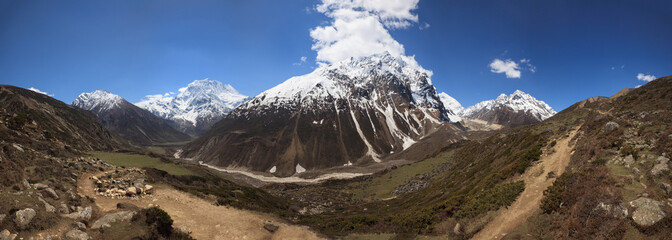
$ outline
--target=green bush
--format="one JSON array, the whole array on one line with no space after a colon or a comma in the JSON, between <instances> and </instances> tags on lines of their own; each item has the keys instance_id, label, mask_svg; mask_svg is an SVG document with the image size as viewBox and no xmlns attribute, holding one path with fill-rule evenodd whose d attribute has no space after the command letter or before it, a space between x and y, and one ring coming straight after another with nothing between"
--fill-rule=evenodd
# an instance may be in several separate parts
<instances>
[{"instance_id":1,"label":"green bush","mask_svg":"<svg viewBox=\"0 0 672 240\"><path fill-rule=\"evenodd\" d=\"M537 146L522 155L517 162L517 164L516 171L521 174L525 172L525 171L530 165L533 161L537 161L539 160L542 153L541 147Z\"/></svg>"},{"instance_id":2,"label":"green bush","mask_svg":"<svg viewBox=\"0 0 672 240\"><path fill-rule=\"evenodd\" d=\"M163 210L157 207L147 208L145 214L147 224L154 227L158 232L160 234L165 237L169 236L171 234L173 221L171 217Z\"/></svg>"},{"instance_id":3,"label":"green bush","mask_svg":"<svg viewBox=\"0 0 672 240\"><path fill-rule=\"evenodd\" d=\"M562 199L562 195L566 189L566 185L569 180L573 174L564 173L550 186L543 193L544 197L541 201L540 207L544 213L548 213L549 214L553 212L558 210L561 206L563 202Z\"/></svg>"},{"instance_id":4,"label":"green bush","mask_svg":"<svg viewBox=\"0 0 672 240\"><path fill-rule=\"evenodd\" d=\"M504 206L508 206L514 202L517 197L524 189L524 182L521 180L514 182L501 184L480 193L463 205L460 210L455 216L458 218L473 217L477 216L488 211L496 210Z\"/></svg>"}]
</instances>

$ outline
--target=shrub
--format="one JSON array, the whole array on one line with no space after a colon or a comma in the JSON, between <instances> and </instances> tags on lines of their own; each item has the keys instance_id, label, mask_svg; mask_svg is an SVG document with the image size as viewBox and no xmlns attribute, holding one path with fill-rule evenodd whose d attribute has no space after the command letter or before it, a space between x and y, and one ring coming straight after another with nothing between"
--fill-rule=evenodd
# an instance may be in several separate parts
<instances>
[{"instance_id":1,"label":"shrub","mask_svg":"<svg viewBox=\"0 0 672 240\"><path fill-rule=\"evenodd\" d=\"M558 210L561 206L563 204L562 199L562 195L565 191L567 182L571 178L573 174L564 173L558 178L557 178L555 182L545 190L543 194L544 196L541 202L540 207L544 213L551 213Z\"/></svg>"},{"instance_id":2,"label":"shrub","mask_svg":"<svg viewBox=\"0 0 672 240\"><path fill-rule=\"evenodd\" d=\"M508 206L514 202L517 197L524 189L524 182L522 180L514 182L501 184L478 194L472 199L464 204L456 215L457 218L474 217L491 210L496 210L503 206Z\"/></svg>"},{"instance_id":3,"label":"shrub","mask_svg":"<svg viewBox=\"0 0 672 240\"><path fill-rule=\"evenodd\" d=\"M154 227L158 232L160 234L165 237L169 236L171 234L173 221L169 215L163 210L157 207L147 208L145 214L147 224Z\"/></svg>"}]
</instances>

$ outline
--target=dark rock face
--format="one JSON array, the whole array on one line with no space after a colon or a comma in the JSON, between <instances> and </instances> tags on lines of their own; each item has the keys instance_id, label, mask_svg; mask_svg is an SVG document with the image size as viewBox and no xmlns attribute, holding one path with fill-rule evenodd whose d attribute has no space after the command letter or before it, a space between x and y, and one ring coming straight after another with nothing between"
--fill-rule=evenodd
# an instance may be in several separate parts
<instances>
[{"instance_id":1,"label":"dark rock face","mask_svg":"<svg viewBox=\"0 0 672 240\"><path fill-rule=\"evenodd\" d=\"M111 132L135 144L142 145L150 145L158 143L189 141L191 137L171 127L168 121L156 116L153 114L132 104L121 98L108 92L99 90L94 92L81 94L73 103L74 106L93 112L105 127ZM106 98L99 95L109 96Z\"/></svg>"},{"instance_id":2,"label":"dark rock face","mask_svg":"<svg viewBox=\"0 0 672 240\"><path fill-rule=\"evenodd\" d=\"M213 165L229 167L240 167L256 171L271 171L277 176L289 176L305 168L309 170L341 166L360 162L379 161L391 154L405 150L421 138L433 132L447 120L446 111L426 73L412 69L402 61L387 55L376 58L355 60L337 65L320 68L310 74L293 78L259 95L236 109L203 136L184 147L181 157L192 158ZM366 69L359 74L350 74L353 69Z\"/></svg>"}]
</instances>

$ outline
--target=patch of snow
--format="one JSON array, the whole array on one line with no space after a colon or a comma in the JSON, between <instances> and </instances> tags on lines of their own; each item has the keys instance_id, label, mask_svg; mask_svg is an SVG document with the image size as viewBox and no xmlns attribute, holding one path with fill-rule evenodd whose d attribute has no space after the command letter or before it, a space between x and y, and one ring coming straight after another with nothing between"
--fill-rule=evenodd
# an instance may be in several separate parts
<instances>
[{"instance_id":1,"label":"patch of snow","mask_svg":"<svg viewBox=\"0 0 672 240\"><path fill-rule=\"evenodd\" d=\"M350 114L353 120L356 129L361 138L367 147L368 149L367 154L372 157L374 161L378 163L382 161L378 158L378 154L374 151L372 146L368 141L362 131L353 111L351 110L350 109Z\"/></svg>"},{"instance_id":2,"label":"patch of snow","mask_svg":"<svg viewBox=\"0 0 672 240\"><path fill-rule=\"evenodd\" d=\"M268 171L271 173L275 173L276 171L276 166L274 166Z\"/></svg>"},{"instance_id":3,"label":"patch of snow","mask_svg":"<svg viewBox=\"0 0 672 240\"><path fill-rule=\"evenodd\" d=\"M448 116L451 122L458 122L462 121L460 116L464 110L465 108L455 99L449 95L444 92L442 92L438 94L440 99L443 104L445 109L449 111Z\"/></svg>"},{"instance_id":4,"label":"patch of snow","mask_svg":"<svg viewBox=\"0 0 672 240\"><path fill-rule=\"evenodd\" d=\"M179 159L182 152L182 149L180 149L176 151L173 156L174 158Z\"/></svg>"}]
</instances>

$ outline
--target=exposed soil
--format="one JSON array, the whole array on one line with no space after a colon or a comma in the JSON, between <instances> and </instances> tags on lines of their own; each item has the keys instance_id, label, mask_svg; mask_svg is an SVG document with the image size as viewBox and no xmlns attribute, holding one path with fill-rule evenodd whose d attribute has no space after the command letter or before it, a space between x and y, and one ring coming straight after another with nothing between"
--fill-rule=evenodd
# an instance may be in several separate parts
<instances>
[{"instance_id":1,"label":"exposed soil","mask_svg":"<svg viewBox=\"0 0 672 240\"><path fill-rule=\"evenodd\" d=\"M192 232L191 236L197 239L321 239L306 227L287 224L275 217L259 213L222 206L217 206L210 202L187 193L179 191L169 187L160 185L156 186L154 193L139 199L114 199L95 195L93 182L89 178L93 174L85 174L79 178L78 192L94 198L97 206L104 212L114 211L118 202L130 203L142 207L153 205L157 205L168 213L174 221L173 227L186 225ZM271 221L280 228L273 234L263 228L264 221ZM97 177L104 173L98 173Z\"/></svg>"},{"instance_id":2,"label":"exposed soil","mask_svg":"<svg viewBox=\"0 0 672 240\"><path fill-rule=\"evenodd\" d=\"M557 141L554 150L551 154L543 156L537 164L527 169L521 177L525 183L525 189L512 205L506 209L500 210L497 216L471 239L500 239L524 222L540 208L540 203L543 196L543 191L549 187L555 180L555 178L547 178L549 172L553 171L557 177L564 172L570 161L574 146L569 142L574 137L578 130L573 130L568 137Z\"/></svg>"}]
</instances>

